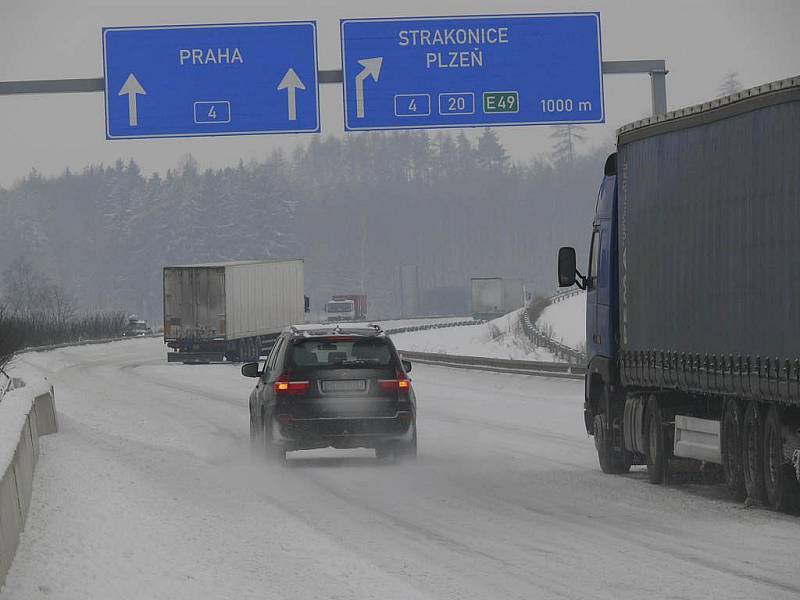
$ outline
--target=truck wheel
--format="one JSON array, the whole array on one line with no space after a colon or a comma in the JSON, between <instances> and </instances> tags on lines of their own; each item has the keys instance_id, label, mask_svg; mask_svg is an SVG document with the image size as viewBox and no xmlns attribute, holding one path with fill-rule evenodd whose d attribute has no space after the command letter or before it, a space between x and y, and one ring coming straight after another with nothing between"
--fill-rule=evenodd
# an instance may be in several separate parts
<instances>
[{"instance_id":1,"label":"truck wheel","mask_svg":"<svg viewBox=\"0 0 800 600\"><path fill-rule=\"evenodd\" d=\"M747 404L743 418L742 433L742 457L744 481L747 495L750 500L763 502L765 497L764 481L763 438L762 414L759 403L753 400Z\"/></svg>"},{"instance_id":2,"label":"truck wheel","mask_svg":"<svg viewBox=\"0 0 800 600\"><path fill-rule=\"evenodd\" d=\"M645 430L647 434L646 459L648 478L651 483L659 484L665 481L668 464L668 455L665 440L662 411L655 397L650 397L646 406L645 423Z\"/></svg>"},{"instance_id":3,"label":"truck wheel","mask_svg":"<svg viewBox=\"0 0 800 600\"><path fill-rule=\"evenodd\" d=\"M783 449L783 440L780 415L776 406L772 404L768 411L763 426L763 455L764 465L763 469L766 500L769 507L778 511L785 511L796 506L800 495L800 487L795 476L792 466L784 462Z\"/></svg>"},{"instance_id":4,"label":"truck wheel","mask_svg":"<svg viewBox=\"0 0 800 600\"><path fill-rule=\"evenodd\" d=\"M747 496L744 479L742 440L742 410L739 401L734 399L730 399L725 402L721 425L721 453L723 470L726 483L733 497L738 501L743 501Z\"/></svg>"},{"instance_id":5,"label":"truck wheel","mask_svg":"<svg viewBox=\"0 0 800 600\"><path fill-rule=\"evenodd\" d=\"M607 474L619 474L628 472L630 468L632 460L630 453L613 449L613 443L608 434L605 415L599 414L595 416L593 425L595 444L597 450L599 462L602 471Z\"/></svg>"}]
</instances>

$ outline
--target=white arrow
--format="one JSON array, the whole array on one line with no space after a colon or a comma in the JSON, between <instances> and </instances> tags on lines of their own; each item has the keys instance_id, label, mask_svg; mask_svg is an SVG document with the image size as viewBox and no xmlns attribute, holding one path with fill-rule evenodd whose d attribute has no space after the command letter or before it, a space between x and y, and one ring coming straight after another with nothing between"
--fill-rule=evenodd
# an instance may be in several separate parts
<instances>
[{"instance_id":1,"label":"white arrow","mask_svg":"<svg viewBox=\"0 0 800 600\"><path fill-rule=\"evenodd\" d=\"M356 93L356 118L364 118L364 80L368 77L372 77L373 81L377 82L380 74L383 57L372 58L359 60L358 63L365 68L355 77Z\"/></svg>"},{"instance_id":2,"label":"white arrow","mask_svg":"<svg viewBox=\"0 0 800 600\"><path fill-rule=\"evenodd\" d=\"M133 73L130 73L126 81L117 95L128 95L129 113L129 124L132 128L138 125L137 105L137 100L136 98L138 94L146 95L146 92L136 78Z\"/></svg>"},{"instance_id":3,"label":"white arrow","mask_svg":"<svg viewBox=\"0 0 800 600\"><path fill-rule=\"evenodd\" d=\"M277 89L280 90L287 89L288 116L288 120L293 121L297 120L296 105L296 89L305 90L305 86L293 69L290 67L278 85Z\"/></svg>"}]
</instances>

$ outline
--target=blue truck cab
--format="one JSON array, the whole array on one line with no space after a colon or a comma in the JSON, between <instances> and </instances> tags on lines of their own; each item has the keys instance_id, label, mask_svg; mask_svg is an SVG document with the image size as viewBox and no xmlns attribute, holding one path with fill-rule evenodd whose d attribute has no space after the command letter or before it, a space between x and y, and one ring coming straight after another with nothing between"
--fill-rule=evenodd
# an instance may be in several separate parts
<instances>
[{"instance_id":1,"label":"blue truck cab","mask_svg":"<svg viewBox=\"0 0 800 600\"><path fill-rule=\"evenodd\" d=\"M615 255L618 231L616 219L617 191L615 168L616 153L608 158L602 183L598 194L592 232L588 270L585 287L587 292L587 330L586 341L590 368L593 359L614 361L616 357L618 289Z\"/></svg>"},{"instance_id":2,"label":"blue truck cab","mask_svg":"<svg viewBox=\"0 0 800 600\"><path fill-rule=\"evenodd\" d=\"M578 272L574 247L564 247L559 250L559 285L563 287L574 285L586 290L586 329L587 369L585 395L584 418L587 433L594 435L603 471L620 472L629 469L632 458L623 445L623 416L619 409L622 392L618 385L617 362L619 339L619 273L617 255L619 228L618 223L616 153L609 155L604 168L604 175L597 198L592 228L588 267L585 276Z\"/></svg>"}]
</instances>

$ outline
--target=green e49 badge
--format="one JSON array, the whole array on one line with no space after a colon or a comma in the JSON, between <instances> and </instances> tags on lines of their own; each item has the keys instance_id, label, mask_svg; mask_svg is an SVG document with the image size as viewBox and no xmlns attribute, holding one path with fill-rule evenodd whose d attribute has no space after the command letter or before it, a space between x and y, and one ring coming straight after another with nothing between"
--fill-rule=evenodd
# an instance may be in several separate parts
<instances>
[{"instance_id":1,"label":"green e49 badge","mask_svg":"<svg viewBox=\"0 0 800 600\"><path fill-rule=\"evenodd\" d=\"M519 110L519 100L517 91L501 91L497 92L483 92L483 113L517 113Z\"/></svg>"}]
</instances>

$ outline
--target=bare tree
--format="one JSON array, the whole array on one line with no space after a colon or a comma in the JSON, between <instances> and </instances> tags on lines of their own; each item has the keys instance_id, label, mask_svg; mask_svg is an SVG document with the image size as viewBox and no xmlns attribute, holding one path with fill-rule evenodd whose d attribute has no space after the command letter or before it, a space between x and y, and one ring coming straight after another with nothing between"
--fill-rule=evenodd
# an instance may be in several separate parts
<instances>
[{"instance_id":1,"label":"bare tree","mask_svg":"<svg viewBox=\"0 0 800 600\"><path fill-rule=\"evenodd\" d=\"M586 139L584 127L576 125L559 125L554 127L550 136L554 141L553 152L553 156L556 162L563 162L570 164L574 162L577 153L576 148L578 144L585 143Z\"/></svg>"},{"instance_id":2,"label":"bare tree","mask_svg":"<svg viewBox=\"0 0 800 600\"><path fill-rule=\"evenodd\" d=\"M4 300L8 311L20 314L43 313L48 301L48 291L49 283L45 277L35 269L32 263L24 257L20 257L11 263L3 275L3 284Z\"/></svg>"},{"instance_id":3,"label":"bare tree","mask_svg":"<svg viewBox=\"0 0 800 600\"><path fill-rule=\"evenodd\" d=\"M14 356L24 345L24 332L18 321L10 316L10 312L6 306L0 304L0 372L4 372L4 369Z\"/></svg>"},{"instance_id":4,"label":"bare tree","mask_svg":"<svg viewBox=\"0 0 800 600\"><path fill-rule=\"evenodd\" d=\"M53 319L59 323L64 323L75 316L76 310L74 299L61 287L52 283L34 267L32 263L24 257L20 257L7 268L3 275L4 298L7 312L11 312L19 315L32 315L43 316Z\"/></svg>"},{"instance_id":5,"label":"bare tree","mask_svg":"<svg viewBox=\"0 0 800 600\"><path fill-rule=\"evenodd\" d=\"M58 324L63 324L73 319L76 315L76 305L73 297L64 289L56 285L51 285L49 288L49 297L50 303L49 312Z\"/></svg>"},{"instance_id":6,"label":"bare tree","mask_svg":"<svg viewBox=\"0 0 800 600\"><path fill-rule=\"evenodd\" d=\"M726 74L720 86L717 88L718 96L725 96L742 91L744 87L740 81L737 72L733 72Z\"/></svg>"}]
</instances>

